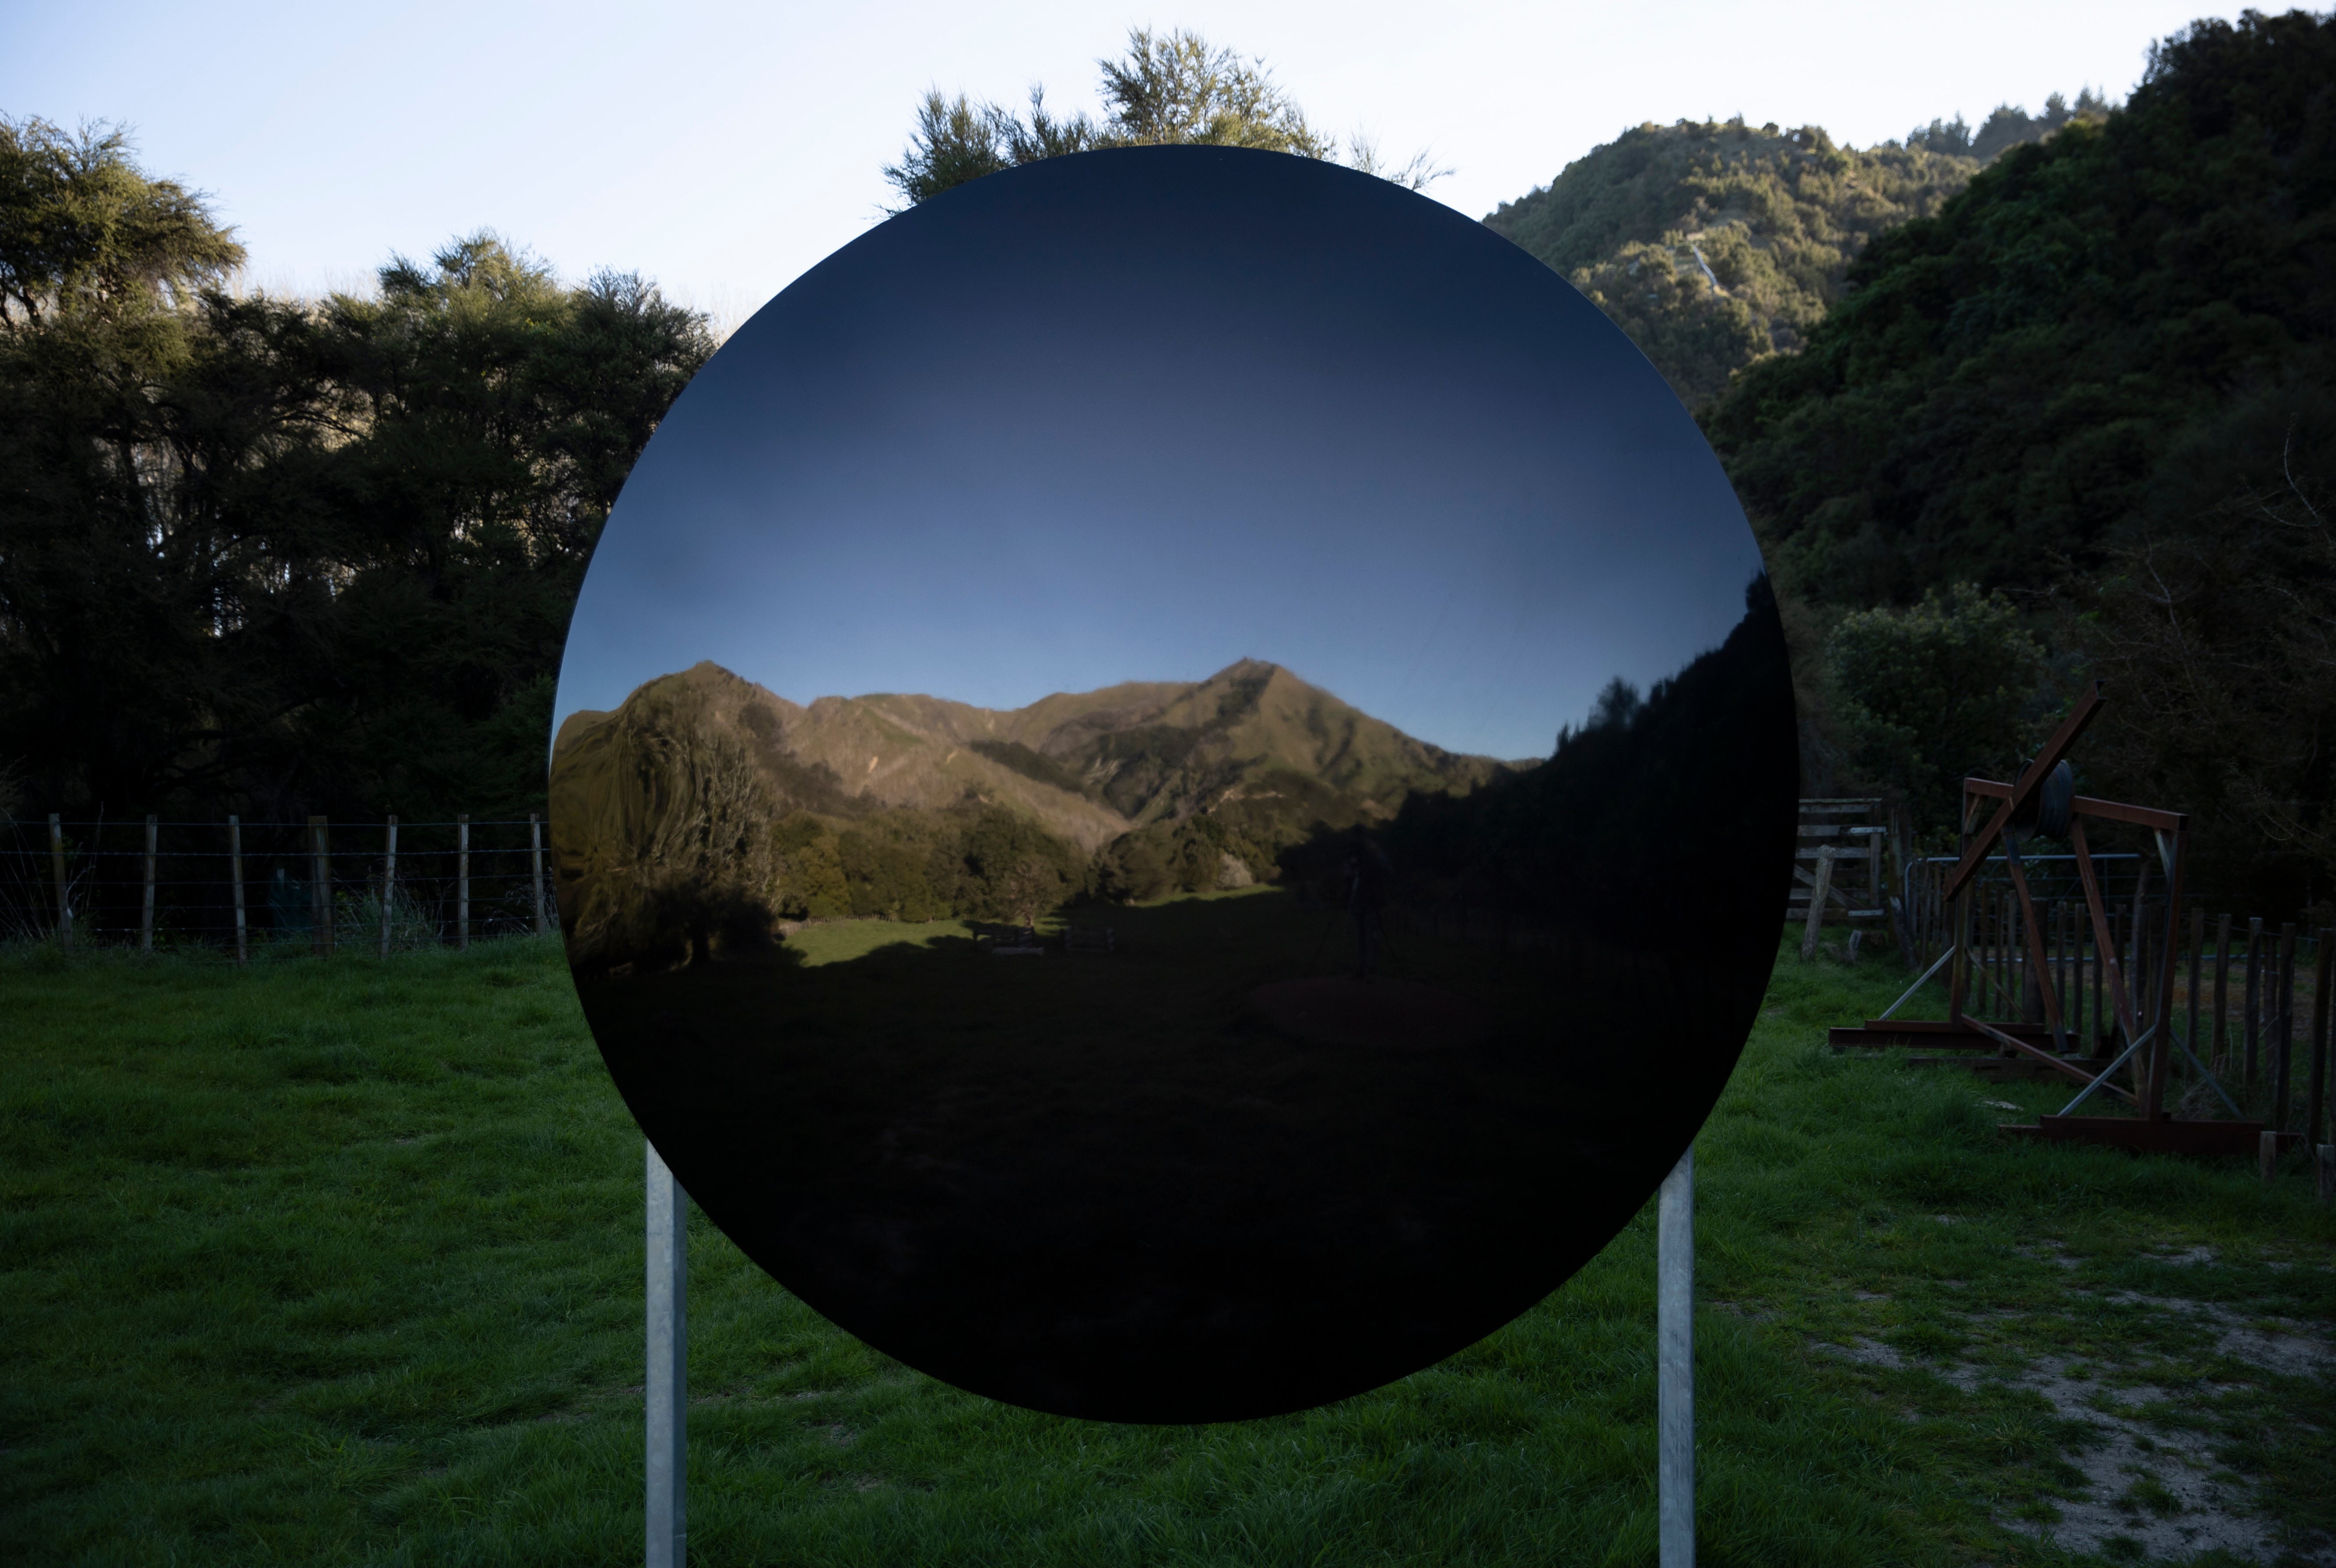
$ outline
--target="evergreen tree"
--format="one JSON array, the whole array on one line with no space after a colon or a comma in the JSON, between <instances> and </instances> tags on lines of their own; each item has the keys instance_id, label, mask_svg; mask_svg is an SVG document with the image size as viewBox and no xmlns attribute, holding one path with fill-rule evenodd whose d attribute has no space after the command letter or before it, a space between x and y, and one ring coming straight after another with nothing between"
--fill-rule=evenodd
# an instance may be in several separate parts
<instances>
[{"instance_id":1,"label":"evergreen tree","mask_svg":"<svg viewBox=\"0 0 2336 1568\"><path fill-rule=\"evenodd\" d=\"M998 104L928 91L900 163L883 168L885 177L910 207L981 176L1040 160L1098 148L1190 144L1254 148L1324 160L1338 159L1338 142L1314 127L1262 63L1210 43L1189 29L1157 34L1149 27L1134 27L1122 58L1099 61L1104 116L1099 122L1082 112L1062 120L1046 112L1043 89L1033 87L1027 118ZM1368 139L1358 136L1348 146L1350 166L1418 190L1447 173L1424 150L1401 165L1387 164Z\"/></svg>"},{"instance_id":2,"label":"evergreen tree","mask_svg":"<svg viewBox=\"0 0 2336 1568\"><path fill-rule=\"evenodd\" d=\"M1902 611L1886 606L1849 614L1834 629L1825 650L1835 692L1842 697L1838 718L1858 772L1912 809L1917 827L1932 834L1953 832L1961 779L1977 772L2009 779L2047 725L2046 655L2010 600L1961 584Z\"/></svg>"}]
</instances>

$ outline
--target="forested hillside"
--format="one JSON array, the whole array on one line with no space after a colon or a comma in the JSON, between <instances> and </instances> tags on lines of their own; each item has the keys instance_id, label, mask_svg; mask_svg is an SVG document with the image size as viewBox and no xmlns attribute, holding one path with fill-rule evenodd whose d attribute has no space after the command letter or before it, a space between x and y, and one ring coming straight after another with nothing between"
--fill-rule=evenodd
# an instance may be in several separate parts
<instances>
[{"instance_id":1,"label":"forested hillside","mask_svg":"<svg viewBox=\"0 0 2336 1568\"><path fill-rule=\"evenodd\" d=\"M1484 221L1568 278L1631 336L1691 408L1706 404L1726 390L1731 375L1761 355L1796 348L1837 297L1847 264L1876 233L1936 209L1967 182L1979 164L1971 158L1886 144L1866 151L1837 146L1821 128L1751 127L1737 122L1639 126L1570 165L1550 185L1502 206Z\"/></svg>"},{"instance_id":2,"label":"forested hillside","mask_svg":"<svg viewBox=\"0 0 2336 1568\"><path fill-rule=\"evenodd\" d=\"M2098 123L2109 105L2088 89L2072 106L2055 93L2039 116L2002 104L1973 133L1959 115L1864 151L1837 145L1821 126L1751 128L1741 120L1638 126L1566 167L1552 182L1489 214L1484 221L1568 278L1629 333L1691 408L1705 408L1727 391L1731 375L1764 355L1796 349L1840 296L1848 267L1874 237L1913 219L1932 215L1994 157L2075 124Z\"/></svg>"},{"instance_id":3,"label":"forested hillside","mask_svg":"<svg viewBox=\"0 0 2336 1568\"><path fill-rule=\"evenodd\" d=\"M1878 236L1849 268L1843 297L1798 353L1753 364L1705 421L1796 613L1822 724L1812 750L1844 780L1908 790L1913 779L2010 764L2082 677L2108 677L2117 706L2086 751L2095 786L2194 811L2210 885L2251 887L2274 906L2327 895L2336 871L2330 748L2336 702L2324 641L2336 618L2336 566L2327 531L2336 445L2336 23L2296 13L2199 24L2155 48L2147 76L2120 111L2003 155L1940 210ZM1956 709L1999 715L1990 735L1955 723Z\"/></svg>"},{"instance_id":4,"label":"forested hillside","mask_svg":"<svg viewBox=\"0 0 2336 1568\"><path fill-rule=\"evenodd\" d=\"M1935 217L1880 235L1850 270L1850 291L1801 354L1757 365L1708 422L1709 432L1789 582L1809 599L1851 606L1907 601L1947 580L2029 589L2098 569L2105 539L2122 523L2185 517L2232 492L2277 479L2287 430L2329 383L2336 185L2336 47L2327 24L2297 16L2242 30L2214 28L2162 48L2149 77L2120 112L2005 155ZM2314 460L2329 432L2299 427L2303 457Z\"/></svg>"}]
</instances>

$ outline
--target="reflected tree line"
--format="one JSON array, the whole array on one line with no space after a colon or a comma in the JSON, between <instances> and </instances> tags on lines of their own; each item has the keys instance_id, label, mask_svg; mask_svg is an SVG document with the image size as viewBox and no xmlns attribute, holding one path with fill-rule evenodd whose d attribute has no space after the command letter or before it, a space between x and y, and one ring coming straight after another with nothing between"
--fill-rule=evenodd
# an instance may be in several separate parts
<instances>
[{"instance_id":1,"label":"reflected tree line","mask_svg":"<svg viewBox=\"0 0 2336 1568\"><path fill-rule=\"evenodd\" d=\"M1764 576L1749 585L1746 615L1723 643L1641 695L1617 680L1582 728L1562 731L1552 757L1460 794L1413 791L1390 820L1368 816L1349 796L1294 774L1269 796L1138 829L1090 853L1025 816L971 797L944 808L879 807L847 793L832 771L784 755L775 739L714 725L685 704L646 702L582 744L620 759L611 767L567 753L555 764L552 792L563 921L577 959L599 967L658 968L771 950L789 921L846 919L1029 920L1070 905L1120 903L1272 881L1331 903L1342 901L1356 845L1368 840L1388 867L1387 896L1397 907L1484 911L1523 929L1627 933L1701 942L1757 930L1766 942L1783 903L1797 790L1793 699L1776 603Z\"/></svg>"},{"instance_id":2,"label":"reflected tree line","mask_svg":"<svg viewBox=\"0 0 2336 1568\"><path fill-rule=\"evenodd\" d=\"M1767 945L1786 895L1797 794L1794 701L1776 601L1765 575L1748 586L1746 615L1723 643L1641 695L1618 677L1582 728L1563 730L1547 763L1497 778L1467 795L1414 794L1373 837L1391 868L1391 901L1417 908L1483 910L1526 929L1600 933L1630 942L1729 940L1754 930ZM1338 887L1358 832L1324 828L1281 854L1282 874L1328 891Z\"/></svg>"}]
</instances>

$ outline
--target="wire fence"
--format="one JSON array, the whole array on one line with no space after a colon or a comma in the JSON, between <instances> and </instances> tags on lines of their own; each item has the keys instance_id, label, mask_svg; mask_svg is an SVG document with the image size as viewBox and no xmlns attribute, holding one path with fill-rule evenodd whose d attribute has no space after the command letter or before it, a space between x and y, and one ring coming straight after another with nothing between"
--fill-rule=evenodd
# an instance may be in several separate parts
<instances>
[{"instance_id":1,"label":"wire fence","mask_svg":"<svg viewBox=\"0 0 2336 1568\"><path fill-rule=\"evenodd\" d=\"M2137 855L2095 854L2107 943L2101 940L2069 856L2023 856L2037 928L2031 934L2020 900L1996 862L1971 881L1967 930L1957 935L1954 905L1942 891L1955 856L1929 857L1909 864L1903 876L1905 923L1913 941L1909 966L1922 969L1961 940L1966 952L1964 1011L1975 1018L2033 1021L2042 1017L2042 992L2049 989L2072 1033L2115 1034L2120 993L2127 1008L2146 1023L2168 964L2174 1001L2185 1010L2196 996L2221 1047L2224 1035L2244 1036L2250 1057L2279 1018L2293 1016L2295 995L2311 996L2323 932L2260 918L2208 912L2203 900L2186 896L2171 924L2166 895L2115 898L2118 862L2136 868Z\"/></svg>"},{"instance_id":2,"label":"wire fence","mask_svg":"<svg viewBox=\"0 0 2336 1568\"><path fill-rule=\"evenodd\" d=\"M1959 989L1961 1016L2007 1024L2058 1022L2074 1057L2098 1061L2114 1057L2118 1046L2162 1030L2186 1054L2168 1076L2188 1081L2195 1105L2185 1115L2208 1114L2205 1069L2244 1108L2282 1133L2299 1125L2316 1128L2326 1086L2331 1005L2336 999L2336 930L2209 911L2202 899L2185 897L2177 910L2164 893L2115 899L2112 856L2095 855L2102 919L2097 926L2081 886L2049 857L2025 857L2034 914L2033 930L2008 880L1974 876L1960 931L1955 903L1942 895L1952 856L1914 862L1903 876L1904 908L1916 964L1925 966L1961 943L1961 957L1949 987Z\"/></svg>"},{"instance_id":3,"label":"wire fence","mask_svg":"<svg viewBox=\"0 0 2336 1568\"><path fill-rule=\"evenodd\" d=\"M0 828L0 939L215 953L237 960L270 953L355 950L378 953L556 929L540 818L422 823L308 820L300 823L164 822L156 819L70 821L54 816L11 821Z\"/></svg>"},{"instance_id":4,"label":"wire fence","mask_svg":"<svg viewBox=\"0 0 2336 1568\"><path fill-rule=\"evenodd\" d=\"M1899 894L1910 963L1921 969L1954 943L1952 902L1944 896L1945 882L1960 857L1946 855L1911 859L1901 868ZM2031 899L2039 910L2083 902L2085 895L2074 854L2028 854L2021 859ZM2091 857L2104 900L2120 911L2128 906L2117 899L2117 891L2131 884L2143 857L2134 852L2094 852ZM2007 863L1999 854L1983 862L1972 881L1974 908L1985 910L2013 896Z\"/></svg>"}]
</instances>

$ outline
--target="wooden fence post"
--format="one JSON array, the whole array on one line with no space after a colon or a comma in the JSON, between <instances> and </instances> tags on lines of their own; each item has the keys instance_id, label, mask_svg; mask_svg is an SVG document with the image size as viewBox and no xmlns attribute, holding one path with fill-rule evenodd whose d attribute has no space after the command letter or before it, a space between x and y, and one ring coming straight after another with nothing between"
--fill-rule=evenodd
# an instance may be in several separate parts
<instances>
[{"instance_id":1,"label":"wooden fence post","mask_svg":"<svg viewBox=\"0 0 2336 1568\"><path fill-rule=\"evenodd\" d=\"M2258 1082L2260 1059L2261 985L2261 945L2263 922L2260 917L2249 917L2244 1006L2244 1082L2251 1088Z\"/></svg>"},{"instance_id":2,"label":"wooden fence post","mask_svg":"<svg viewBox=\"0 0 2336 1568\"><path fill-rule=\"evenodd\" d=\"M2166 1044L2166 995L2158 987L2158 908L2156 901L2138 896L2133 902L2133 1020L2149 1038L2149 1045L2133 1055L2133 1098L2142 1105L2142 1115L2156 1114L2156 1104L2149 1098L2149 1086L2158 1065L2158 1047ZM2169 908L2166 914L2166 937L2172 940L2175 917Z\"/></svg>"},{"instance_id":3,"label":"wooden fence post","mask_svg":"<svg viewBox=\"0 0 2336 1568\"><path fill-rule=\"evenodd\" d=\"M2093 1044L2102 1057L2112 1057L2112 1049L2099 1041L2103 1035L2117 1041L2117 1009L2109 1007L2109 962L2117 954L2113 948L2117 937L2109 937L2110 947L2102 947L2099 932L2093 932ZM2117 928L2117 915L2109 916L2109 928Z\"/></svg>"},{"instance_id":4,"label":"wooden fence post","mask_svg":"<svg viewBox=\"0 0 2336 1568\"><path fill-rule=\"evenodd\" d=\"M1995 926L1998 915L1997 901L1991 891L1979 898L1975 941L1976 989L1976 1009L1979 1014L1992 1015L1998 1010L1995 1005L1998 979L1995 965Z\"/></svg>"},{"instance_id":5,"label":"wooden fence post","mask_svg":"<svg viewBox=\"0 0 2336 1568\"><path fill-rule=\"evenodd\" d=\"M470 822L467 813L460 813L457 818L458 838L457 859L457 909L458 950L467 950L470 939L469 868L470 864Z\"/></svg>"},{"instance_id":6,"label":"wooden fence post","mask_svg":"<svg viewBox=\"0 0 2336 1568\"><path fill-rule=\"evenodd\" d=\"M1958 1021L1969 1015L1971 985L1974 969L1971 948L1972 889L1968 882L1951 902L1942 899L1942 911L1947 918L1943 938L1952 954L1949 969L1950 1019Z\"/></svg>"},{"instance_id":7,"label":"wooden fence post","mask_svg":"<svg viewBox=\"0 0 2336 1568\"><path fill-rule=\"evenodd\" d=\"M2007 989L2005 1018L2013 1021L2027 1021L2032 1003L2039 1021L2041 1017L2040 995L2032 991L2031 960L2029 950L2026 914L2016 891L2008 888L2004 893L2002 939Z\"/></svg>"},{"instance_id":8,"label":"wooden fence post","mask_svg":"<svg viewBox=\"0 0 2336 1568\"><path fill-rule=\"evenodd\" d=\"M2078 1055L2088 1057L2097 1054L2098 1015L2087 1010L2087 941L2089 924L2088 906L2083 902L2071 901L2069 918L2071 964L2071 1015L2077 1025L2071 1035L2082 1043Z\"/></svg>"},{"instance_id":9,"label":"wooden fence post","mask_svg":"<svg viewBox=\"0 0 2336 1568\"><path fill-rule=\"evenodd\" d=\"M310 844L310 878L312 917L312 952L318 957L330 957L334 945L334 910L330 881L328 824L326 816L312 814L308 819Z\"/></svg>"},{"instance_id":10,"label":"wooden fence post","mask_svg":"<svg viewBox=\"0 0 2336 1568\"><path fill-rule=\"evenodd\" d=\"M2018 952L2023 982L2020 989L2024 1021L2041 1024L2046 1018L2042 989L2047 977L2035 969L2032 955L2044 948L2041 932L2030 933L2027 920L2027 910L2019 907L2015 899L2015 917L2020 925Z\"/></svg>"},{"instance_id":11,"label":"wooden fence post","mask_svg":"<svg viewBox=\"0 0 2336 1568\"><path fill-rule=\"evenodd\" d=\"M1804 961L1812 959L1815 954L1834 867L1835 852L1834 846L1826 845L1816 850L1817 866L1810 897L1800 955Z\"/></svg>"},{"instance_id":12,"label":"wooden fence post","mask_svg":"<svg viewBox=\"0 0 2336 1568\"><path fill-rule=\"evenodd\" d=\"M2024 981L2024 950L2020 925L2020 912L2015 893L2008 887L2000 894L1999 959L2002 979L2000 1016L2009 1020L2020 1020L2025 1015Z\"/></svg>"},{"instance_id":13,"label":"wooden fence post","mask_svg":"<svg viewBox=\"0 0 2336 1568\"><path fill-rule=\"evenodd\" d=\"M2224 913L2216 918L2216 955L2214 988L2214 1023L2209 1065L2220 1076L2227 1070L2227 985L2230 951L2231 915ZM2214 1067L2216 1062L2224 1063L2224 1066Z\"/></svg>"},{"instance_id":14,"label":"wooden fence post","mask_svg":"<svg viewBox=\"0 0 2336 1568\"><path fill-rule=\"evenodd\" d=\"M2201 902L2194 905L2190 926L2185 1044L2195 1057L2200 1043L2199 1037L2200 994L2205 937L2205 910ZM2205 1065L2208 1058L2198 1057L2199 1065Z\"/></svg>"},{"instance_id":15,"label":"wooden fence post","mask_svg":"<svg viewBox=\"0 0 2336 1568\"><path fill-rule=\"evenodd\" d=\"M155 814L150 813L145 819L145 842L143 864L141 928L141 952L151 953L153 938L158 822Z\"/></svg>"},{"instance_id":16,"label":"wooden fence post","mask_svg":"<svg viewBox=\"0 0 2336 1568\"><path fill-rule=\"evenodd\" d=\"M2027 976L2022 913L2015 892L2007 887L2001 896L2001 920L2000 924L2001 959L2005 983L2002 1016L2009 1020L2025 1020L2027 1012L2026 983Z\"/></svg>"},{"instance_id":17,"label":"wooden fence post","mask_svg":"<svg viewBox=\"0 0 2336 1568\"><path fill-rule=\"evenodd\" d=\"M379 937L379 956L385 959L390 950L398 821L397 815L392 813L387 816L385 828L384 869L382 885Z\"/></svg>"},{"instance_id":18,"label":"wooden fence post","mask_svg":"<svg viewBox=\"0 0 2336 1568\"><path fill-rule=\"evenodd\" d=\"M541 823L539 813L530 813L532 876L534 892L535 932L540 936L548 932L542 857Z\"/></svg>"},{"instance_id":19,"label":"wooden fence post","mask_svg":"<svg viewBox=\"0 0 2336 1568\"><path fill-rule=\"evenodd\" d=\"M2310 1069L2302 1130L2306 1147L2320 1145L2322 1134L2322 1116L2330 1062L2331 1017L2330 989L2336 967L2336 930L2324 928L2317 933L2310 1045Z\"/></svg>"},{"instance_id":20,"label":"wooden fence post","mask_svg":"<svg viewBox=\"0 0 2336 1568\"><path fill-rule=\"evenodd\" d=\"M228 817L236 960L239 965L248 961L246 902L240 845L239 815L231 813Z\"/></svg>"},{"instance_id":21,"label":"wooden fence post","mask_svg":"<svg viewBox=\"0 0 2336 1568\"><path fill-rule=\"evenodd\" d=\"M2064 1033L2070 1047L2074 1047L2078 1036L2076 1025L2068 1004L2068 922L2065 904L2055 901L2045 918L2049 932L2046 970L2047 983L2062 1020Z\"/></svg>"},{"instance_id":22,"label":"wooden fence post","mask_svg":"<svg viewBox=\"0 0 2336 1568\"><path fill-rule=\"evenodd\" d=\"M1926 952L1926 961L1934 961L1945 949L1947 940L1944 934L1946 913L1942 893L1942 880L1936 868L1926 868L1924 881L1924 901L1927 940L1930 945Z\"/></svg>"},{"instance_id":23,"label":"wooden fence post","mask_svg":"<svg viewBox=\"0 0 2336 1568\"><path fill-rule=\"evenodd\" d=\"M49 816L50 842L56 905L56 930L61 946L71 947L73 940L72 919L60 813L52 813Z\"/></svg>"},{"instance_id":24,"label":"wooden fence post","mask_svg":"<svg viewBox=\"0 0 2336 1568\"><path fill-rule=\"evenodd\" d=\"M2273 1025L2276 1059L2273 1066L2273 1108L2268 1123L2274 1131L2288 1131L2292 1079L2292 994L2296 938L2294 922L2282 922L2278 974L2279 994Z\"/></svg>"},{"instance_id":25,"label":"wooden fence post","mask_svg":"<svg viewBox=\"0 0 2336 1568\"><path fill-rule=\"evenodd\" d=\"M2071 1048L2081 1056L2091 1054L2084 1046L2083 979L2081 923L2065 901L2058 906L2057 918L2060 930L2059 975L2062 1011Z\"/></svg>"},{"instance_id":26,"label":"wooden fence post","mask_svg":"<svg viewBox=\"0 0 2336 1568\"><path fill-rule=\"evenodd\" d=\"M1868 907L1882 910L1886 919L1893 903L1883 885L1882 867L1882 834L1877 832L1865 835L1867 867L1867 888L1871 896Z\"/></svg>"}]
</instances>

